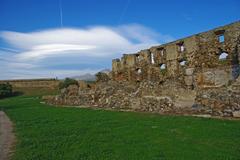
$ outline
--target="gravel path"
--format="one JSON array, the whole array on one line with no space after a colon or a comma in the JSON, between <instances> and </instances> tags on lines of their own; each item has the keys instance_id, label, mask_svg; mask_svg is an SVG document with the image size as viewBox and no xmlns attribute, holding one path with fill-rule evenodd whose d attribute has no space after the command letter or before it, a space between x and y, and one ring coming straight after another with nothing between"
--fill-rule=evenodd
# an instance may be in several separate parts
<instances>
[{"instance_id":1,"label":"gravel path","mask_svg":"<svg viewBox=\"0 0 240 160\"><path fill-rule=\"evenodd\" d=\"M0 160L9 160L12 152L11 151L13 145L15 140L15 137L13 133L13 125L9 118L7 116L3 111L0 111Z\"/></svg>"}]
</instances>

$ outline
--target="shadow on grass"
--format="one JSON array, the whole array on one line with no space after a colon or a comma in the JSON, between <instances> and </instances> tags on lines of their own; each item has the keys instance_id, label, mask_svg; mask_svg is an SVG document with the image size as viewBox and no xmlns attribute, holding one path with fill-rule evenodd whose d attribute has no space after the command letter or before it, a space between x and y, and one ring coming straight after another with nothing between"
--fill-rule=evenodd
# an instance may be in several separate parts
<instances>
[{"instance_id":1,"label":"shadow on grass","mask_svg":"<svg viewBox=\"0 0 240 160\"><path fill-rule=\"evenodd\" d=\"M17 97L20 97L24 95L24 93L19 91L15 91L10 95L2 97L0 97L0 101L11 101L11 99L13 99ZM6 105L2 106L1 104L0 106L0 111L4 111L5 113L5 111L10 109L14 109L16 107L12 107L10 104L10 106Z\"/></svg>"}]
</instances>

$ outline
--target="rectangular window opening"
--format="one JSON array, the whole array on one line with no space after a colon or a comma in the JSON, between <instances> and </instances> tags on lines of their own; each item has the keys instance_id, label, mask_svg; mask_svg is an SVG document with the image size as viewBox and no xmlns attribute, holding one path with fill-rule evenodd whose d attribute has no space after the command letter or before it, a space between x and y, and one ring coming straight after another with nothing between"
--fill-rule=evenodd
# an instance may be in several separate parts
<instances>
[{"instance_id":1,"label":"rectangular window opening","mask_svg":"<svg viewBox=\"0 0 240 160\"><path fill-rule=\"evenodd\" d=\"M224 42L225 38L223 34L221 35L219 35L218 38L220 43Z\"/></svg>"},{"instance_id":2,"label":"rectangular window opening","mask_svg":"<svg viewBox=\"0 0 240 160\"><path fill-rule=\"evenodd\" d=\"M151 64L154 64L155 63L154 59L154 55L155 54L151 53Z\"/></svg>"},{"instance_id":3,"label":"rectangular window opening","mask_svg":"<svg viewBox=\"0 0 240 160\"><path fill-rule=\"evenodd\" d=\"M178 44L177 42L178 51L180 52L184 52L185 50L184 42L179 42Z\"/></svg>"},{"instance_id":4,"label":"rectangular window opening","mask_svg":"<svg viewBox=\"0 0 240 160\"><path fill-rule=\"evenodd\" d=\"M164 56L165 51L163 47L158 48L159 52L160 50L160 55L163 56Z\"/></svg>"},{"instance_id":5,"label":"rectangular window opening","mask_svg":"<svg viewBox=\"0 0 240 160\"><path fill-rule=\"evenodd\" d=\"M184 45L180 45L180 52L183 52L185 50Z\"/></svg>"}]
</instances>

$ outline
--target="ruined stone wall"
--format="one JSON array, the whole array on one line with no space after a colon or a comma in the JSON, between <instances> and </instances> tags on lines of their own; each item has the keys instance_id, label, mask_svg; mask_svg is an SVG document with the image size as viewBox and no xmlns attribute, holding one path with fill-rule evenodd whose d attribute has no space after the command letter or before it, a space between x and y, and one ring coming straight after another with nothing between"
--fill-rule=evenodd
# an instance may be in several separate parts
<instances>
[{"instance_id":1,"label":"ruined stone wall","mask_svg":"<svg viewBox=\"0 0 240 160\"><path fill-rule=\"evenodd\" d=\"M161 81L171 77L180 79L188 86L194 84L194 79L188 76L199 74L213 68L218 68L222 70L223 66L227 66L231 68L232 75L229 75L228 79L224 79L227 81L237 77L239 73L239 61L240 57L239 52L240 26L240 21L232 24L214 29L209 31L198 34L169 43L147 49L134 54L124 54L121 59L114 59L112 62L112 78L116 81L127 81L136 82L145 80L152 81ZM220 54L227 54L226 59L219 60ZM221 74L225 72L224 70L214 74Z\"/></svg>"},{"instance_id":2,"label":"ruined stone wall","mask_svg":"<svg viewBox=\"0 0 240 160\"><path fill-rule=\"evenodd\" d=\"M124 54L122 58L112 60L112 72L109 74L101 73L97 74L97 82L94 87L83 88L75 86L71 86L63 90L61 95L53 97L45 97L46 102L53 104L68 105L80 105L96 107L124 109L139 111L155 112L160 113L189 114L206 114L216 116L228 116L240 117L240 83L239 72L240 50L240 22L234 23L172 42L158 46L152 47L134 54Z\"/></svg>"},{"instance_id":3,"label":"ruined stone wall","mask_svg":"<svg viewBox=\"0 0 240 160\"><path fill-rule=\"evenodd\" d=\"M14 89L15 88L49 88L53 89L58 88L59 82L59 80L53 79L27 79L25 80L1 80L0 83L8 83L12 85Z\"/></svg>"}]
</instances>

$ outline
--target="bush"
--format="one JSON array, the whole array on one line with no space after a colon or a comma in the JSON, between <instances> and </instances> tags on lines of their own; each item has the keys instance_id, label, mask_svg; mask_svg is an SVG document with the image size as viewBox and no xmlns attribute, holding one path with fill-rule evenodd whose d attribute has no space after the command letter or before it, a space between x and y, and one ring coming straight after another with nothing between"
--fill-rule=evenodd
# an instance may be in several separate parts
<instances>
[{"instance_id":1,"label":"bush","mask_svg":"<svg viewBox=\"0 0 240 160\"><path fill-rule=\"evenodd\" d=\"M106 82L110 80L110 79L107 73L102 72L98 72L95 76L96 76L96 81L99 82Z\"/></svg>"},{"instance_id":2,"label":"bush","mask_svg":"<svg viewBox=\"0 0 240 160\"><path fill-rule=\"evenodd\" d=\"M4 84L0 84L0 98L4 98L10 96L12 96L13 92L12 91L12 86L8 83Z\"/></svg>"},{"instance_id":3,"label":"bush","mask_svg":"<svg viewBox=\"0 0 240 160\"><path fill-rule=\"evenodd\" d=\"M59 88L61 89L66 88L71 85L78 85L78 81L75 80L70 78L66 78L65 80L59 83Z\"/></svg>"}]
</instances>

